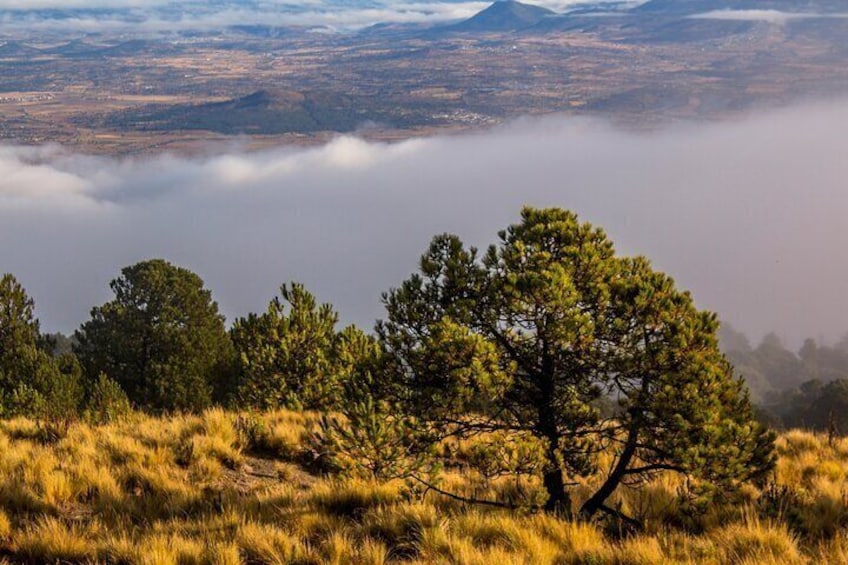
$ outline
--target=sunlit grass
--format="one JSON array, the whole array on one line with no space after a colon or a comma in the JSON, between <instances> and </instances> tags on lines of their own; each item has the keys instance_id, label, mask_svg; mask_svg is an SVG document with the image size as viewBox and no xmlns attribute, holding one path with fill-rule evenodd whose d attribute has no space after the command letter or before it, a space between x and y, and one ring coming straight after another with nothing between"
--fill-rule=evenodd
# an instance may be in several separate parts
<instances>
[{"instance_id":1,"label":"sunlit grass","mask_svg":"<svg viewBox=\"0 0 848 565\"><path fill-rule=\"evenodd\" d=\"M848 485L848 441L794 430L779 438L780 458L772 485L763 493L751 487L732 505L711 509L708 515L687 523L679 493L685 482L670 474L657 477L640 489L622 489L610 502L645 525L643 532L627 532L609 522L583 523L537 512L472 506L444 497L413 482L398 480L381 483L362 479L317 475L301 460L318 415L283 411L245 416L212 409L201 415L158 419L137 414L122 422L101 426L73 425L64 438L44 443L35 423L21 419L0 422L0 550L14 562L50 563L229 564L243 563L434 564L592 564L629 565L725 563L755 564L848 563ZM468 497L538 503L544 493L538 479L506 477L486 478L469 468L447 467L436 480L440 488ZM601 476L573 488L575 506L585 499ZM474 450L466 444L452 447L456 459Z\"/></svg>"}]
</instances>

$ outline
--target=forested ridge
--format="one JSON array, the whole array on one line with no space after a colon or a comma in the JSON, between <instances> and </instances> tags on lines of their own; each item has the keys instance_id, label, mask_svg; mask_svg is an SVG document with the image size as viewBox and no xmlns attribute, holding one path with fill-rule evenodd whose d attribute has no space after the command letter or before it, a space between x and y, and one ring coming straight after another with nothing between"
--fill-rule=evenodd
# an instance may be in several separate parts
<instances>
[{"instance_id":1,"label":"forested ridge","mask_svg":"<svg viewBox=\"0 0 848 565\"><path fill-rule=\"evenodd\" d=\"M806 339L798 351L794 352L787 348L776 334L768 333L755 348L745 335L737 331L728 324L723 324L719 332L720 346L734 366L737 373L743 377L760 412L761 417L772 425L785 428L806 428L820 430L834 428L843 432L848 431L848 343L848 334L833 345L818 344L813 338Z\"/></svg>"}]
</instances>

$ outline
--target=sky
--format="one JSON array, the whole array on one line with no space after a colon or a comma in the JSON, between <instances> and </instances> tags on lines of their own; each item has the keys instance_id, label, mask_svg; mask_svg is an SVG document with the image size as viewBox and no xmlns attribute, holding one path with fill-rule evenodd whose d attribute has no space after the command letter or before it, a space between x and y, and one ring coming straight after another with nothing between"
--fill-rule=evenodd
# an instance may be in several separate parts
<instances>
[{"instance_id":1,"label":"sky","mask_svg":"<svg viewBox=\"0 0 848 565\"><path fill-rule=\"evenodd\" d=\"M58 147L0 147L0 272L13 272L33 297L45 330L71 331L87 318L90 308L111 298L108 284L124 265L159 256L196 271L205 280L229 320L264 308L283 282L297 280L337 308L343 320L369 327L382 313L379 295L411 274L433 235L452 232L480 248L496 241L496 233L517 219L521 205L564 207L605 228L621 254L644 254L694 295L696 301L755 338L773 329L792 345L809 335L834 340L848 330L848 252L848 161L844 140L848 101L787 108L732 122L676 126L652 133L623 132L602 121L579 118L525 119L485 132L379 144L343 135L320 147L246 153L237 149L196 159L168 156L120 160L77 155Z\"/></svg>"}]
</instances>

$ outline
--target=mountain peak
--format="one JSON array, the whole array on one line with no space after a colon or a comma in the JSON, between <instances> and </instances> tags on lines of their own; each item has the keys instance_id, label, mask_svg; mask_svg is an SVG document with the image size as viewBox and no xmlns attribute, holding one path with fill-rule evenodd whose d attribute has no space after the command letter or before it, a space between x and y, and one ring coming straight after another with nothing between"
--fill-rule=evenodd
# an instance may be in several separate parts
<instances>
[{"instance_id":1,"label":"mountain peak","mask_svg":"<svg viewBox=\"0 0 848 565\"><path fill-rule=\"evenodd\" d=\"M453 30L464 31L514 31L530 27L538 23L545 18L556 14L555 12L539 6L523 3L516 0L497 0L487 8L465 21L453 26Z\"/></svg>"}]
</instances>

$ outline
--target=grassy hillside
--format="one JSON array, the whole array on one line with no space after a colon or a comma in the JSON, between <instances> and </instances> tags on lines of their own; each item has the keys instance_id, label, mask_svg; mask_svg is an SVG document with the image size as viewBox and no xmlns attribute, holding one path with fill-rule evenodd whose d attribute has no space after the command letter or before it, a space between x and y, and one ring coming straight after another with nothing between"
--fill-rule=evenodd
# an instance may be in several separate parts
<instances>
[{"instance_id":1,"label":"grassy hillside","mask_svg":"<svg viewBox=\"0 0 848 565\"><path fill-rule=\"evenodd\" d=\"M247 418L215 409L200 416L159 419L134 414L125 422L99 427L75 424L61 440L49 439L35 422L19 419L0 423L0 553L11 562L220 563L512 563L848 563L848 541L840 530L848 517L845 482L848 465L848 439L827 446L826 438L795 430L779 438L780 460L774 484L763 492L748 490L742 503L711 510L687 530L671 525L680 522L679 482L671 476L661 477L641 490L627 490L615 504L644 520L646 532L628 536L609 526L574 523L543 514L470 506L401 481L377 484L359 479L323 476L311 471L315 461L308 438L319 416L292 412L278 412ZM463 495L485 498L533 500L541 485L512 478L487 479L459 466L447 466L441 475L440 486ZM452 450L454 462L474 446L457 445Z\"/></svg>"}]
</instances>

